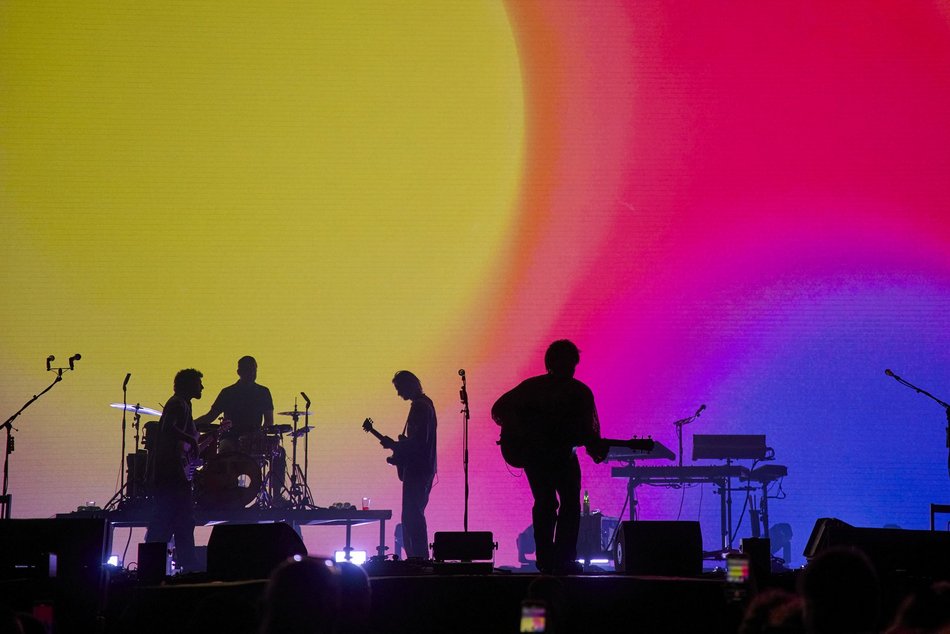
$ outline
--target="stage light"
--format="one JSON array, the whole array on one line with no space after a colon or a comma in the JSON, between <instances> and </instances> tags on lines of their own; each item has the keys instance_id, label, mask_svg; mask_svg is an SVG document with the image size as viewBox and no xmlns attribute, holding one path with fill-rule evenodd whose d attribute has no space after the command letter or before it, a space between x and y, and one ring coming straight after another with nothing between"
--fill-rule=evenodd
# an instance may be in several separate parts
<instances>
[{"instance_id":1,"label":"stage light","mask_svg":"<svg viewBox=\"0 0 950 634\"><path fill-rule=\"evenodd\" d=\"M107 560L106 565L114 567L121 567L121 563L117 555L111 555Z\"/></svg>"},{"instance_id":2,"label":"stage light","mask_svg":"<svg viewBox=\"0 0 950 634\"><path fill-rule=\"evenodd\" d=\"M362 565L367 560L367 552L363 550L351 550L349 562L358 565ZM337 550L334 554L334 558L335 562L340 563L347 561L346 556L346 551L342 550Z\"/></svg>"}]
</instances>

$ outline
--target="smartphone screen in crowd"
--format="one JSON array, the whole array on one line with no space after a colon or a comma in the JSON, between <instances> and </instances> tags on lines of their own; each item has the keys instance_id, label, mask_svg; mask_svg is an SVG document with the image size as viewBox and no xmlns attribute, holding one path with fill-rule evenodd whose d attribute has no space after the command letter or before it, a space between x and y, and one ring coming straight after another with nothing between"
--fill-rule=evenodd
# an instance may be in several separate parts
<instances>
[{"instance_id":1,"label":"smartphone screen in crowd","mask_svg":"<svg viewBox=\"0 0 950 634\"><path fill-rule=\"evenodd\" d=\"M526 600L522 602L520 628L519 632L526 633L542 633L546 631L547 610L544 602L536 600Z\"/></svg>"}]
</instances>

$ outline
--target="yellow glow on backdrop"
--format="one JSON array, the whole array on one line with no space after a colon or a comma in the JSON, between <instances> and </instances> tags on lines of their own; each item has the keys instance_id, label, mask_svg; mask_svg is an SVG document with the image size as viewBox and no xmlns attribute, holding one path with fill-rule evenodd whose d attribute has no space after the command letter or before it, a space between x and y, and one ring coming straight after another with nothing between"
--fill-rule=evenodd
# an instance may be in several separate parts
<instances>
[{"instance_id":1,"label":"yellow glow on backdrop","mask_svg":"<svg viewBox=\"0 0 950 634\"><path fill-rule=\"evenodd\" d=\"M154 407L170 395L172 375L183 366L205 371L205 397L194 409L203 413L220 388L233 382L236 359L246 353L259 357L261 382L271 388L278 410L294 408L294 395L304 389L314 399L319 432L311 445L311 481L320 504L360 498L367 478L380 480L380 505L398 509L398 484L358 425L366 414L388 420L387 432L396 433L406 412L388 384L395 369L416 369L447 417L457 416L454 371L465 357L464 338L511 225L522 151L523 106L517 54L503 5L486 2L217 3L189 2L5 2L0 11L0 205L2 209L3 386L0 404L11 413L44 385L44 355L84 354L78 370L20 419L11 477L15 516L48 515L112 493L119 463L118 413L107 404L120 399L124 373L133 372L129 399Z\"/></svg>"}]
</instances>

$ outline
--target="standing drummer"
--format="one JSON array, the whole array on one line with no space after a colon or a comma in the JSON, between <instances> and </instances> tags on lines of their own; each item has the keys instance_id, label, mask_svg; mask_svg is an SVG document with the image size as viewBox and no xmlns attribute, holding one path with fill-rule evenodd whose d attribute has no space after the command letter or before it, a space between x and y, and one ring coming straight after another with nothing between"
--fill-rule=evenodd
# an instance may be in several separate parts
<instances>
[{"instance_id":1,"label":"standing drummer","mask_svg":"<svg viewBox=\"0 0 950 634\"><path fill-rule=\"evenodd\" d=\"M221 390L208 413L194 420L197 425L210 423L223 413L225 418L232 422L231 429L222 435L219 444L219 453L239 450L238 439L242 436L259 433L262 426L272 426L274 422L274 407L270 390L256 382L257 374L257 362L253 356L244 356L238 360L237 371L239 378L237 382Z\"/></svg>"}]
</instances>

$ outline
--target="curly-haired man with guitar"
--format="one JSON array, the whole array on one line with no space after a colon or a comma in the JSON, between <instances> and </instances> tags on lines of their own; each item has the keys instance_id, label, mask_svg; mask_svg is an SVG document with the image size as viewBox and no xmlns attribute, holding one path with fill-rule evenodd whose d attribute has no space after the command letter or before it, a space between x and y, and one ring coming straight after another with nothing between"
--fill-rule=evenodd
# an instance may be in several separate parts
<instances>
[{"instance_id":1,"label":"curly-haired man with guitar","mask_svg":"<svg viewBox=\"0 0 950 634\"><path fill-rule=\"evenodd\" d=\"M153 513L146 535L146 542L168 543L174 536L177 562L183 571L194 571L197 567L194 540L195 519L191 478L197 463L199 436L193 419L191 399L200 399L203 390L202 373L194 369L185 369L178 372L174 379L174 394L165 404L159 423L159 438L149 455L147 475L154 502Z\"/></svg>"}]
</instances>

